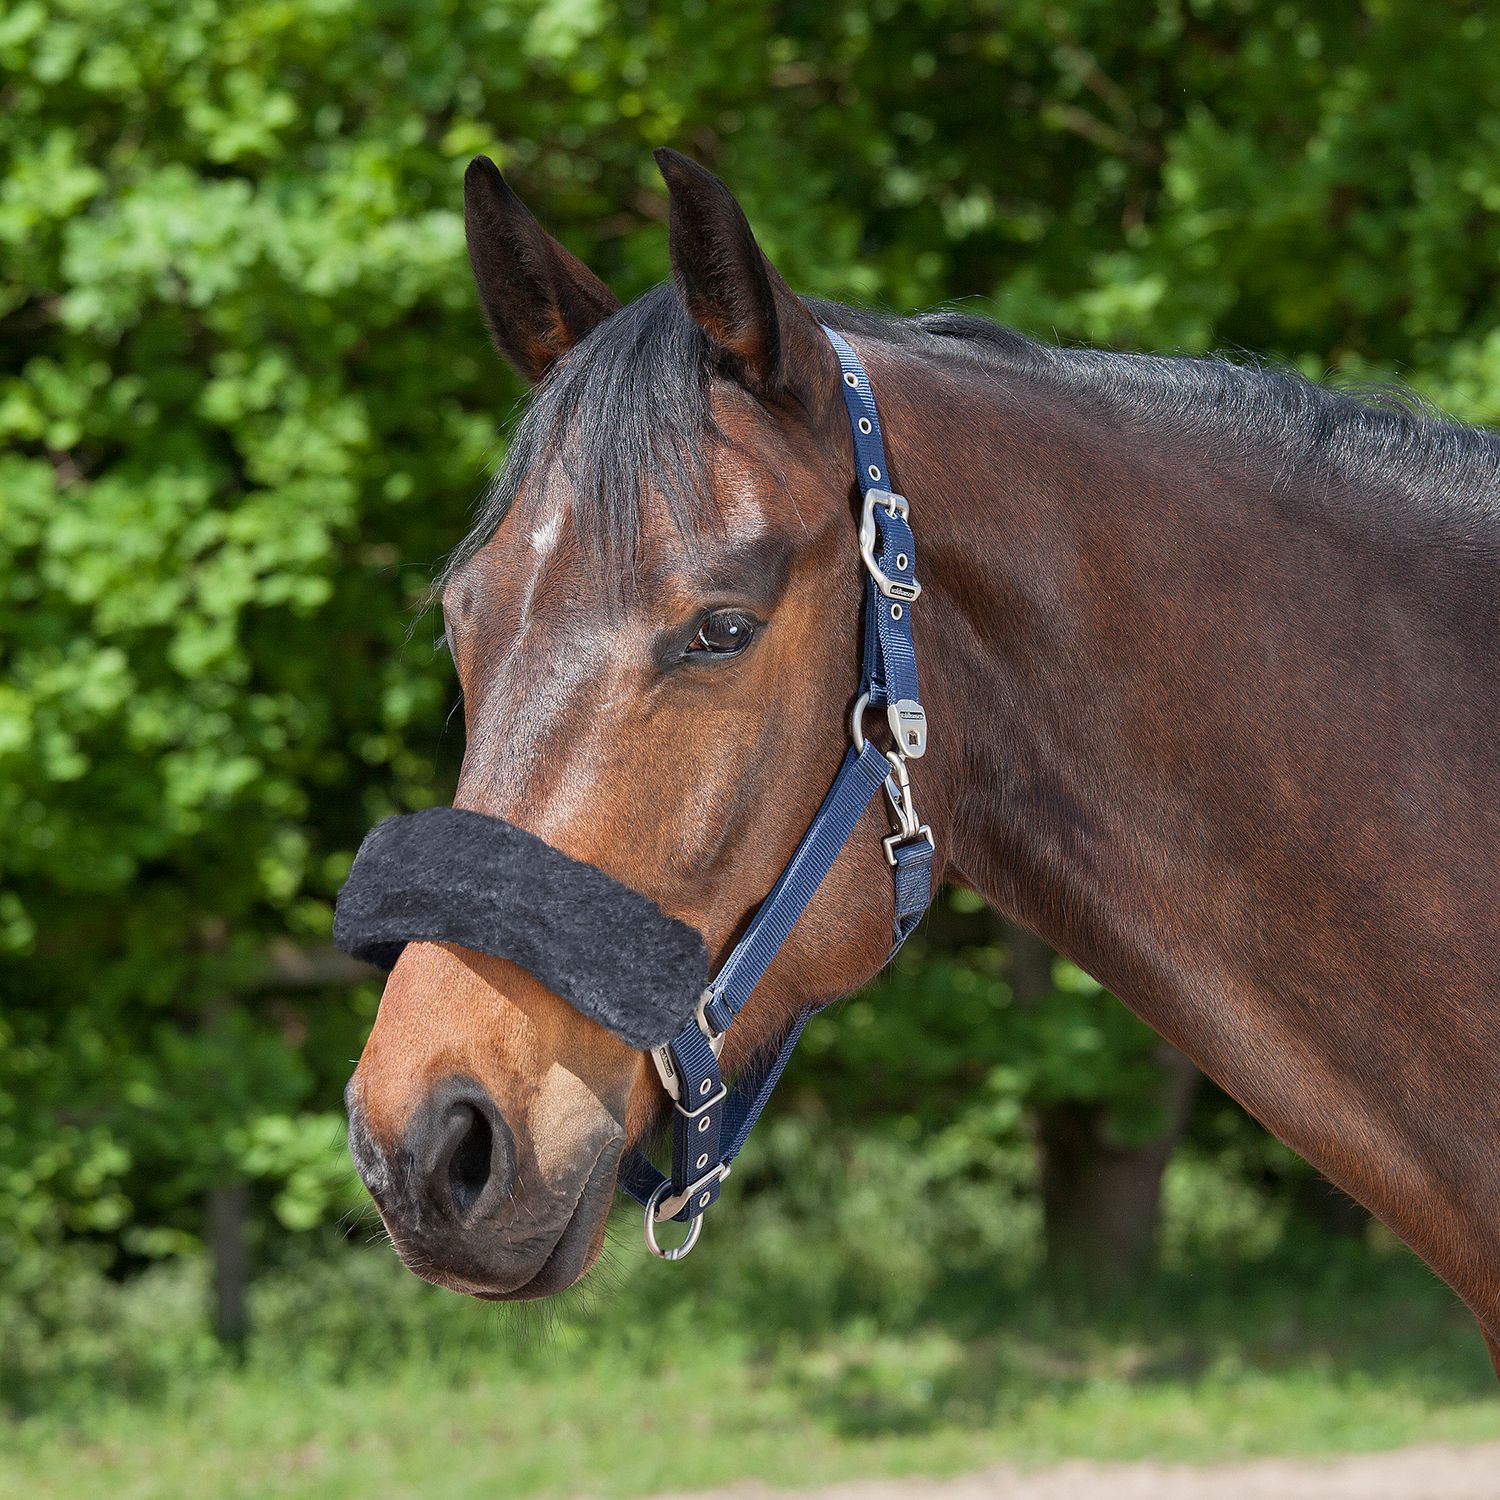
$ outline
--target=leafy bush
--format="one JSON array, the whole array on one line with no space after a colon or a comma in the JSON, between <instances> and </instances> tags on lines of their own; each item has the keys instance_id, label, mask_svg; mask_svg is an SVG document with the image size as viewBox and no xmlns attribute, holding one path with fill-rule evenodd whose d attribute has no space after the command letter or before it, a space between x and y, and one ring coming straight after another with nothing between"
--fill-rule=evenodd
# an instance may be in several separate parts
<instances>
[{"instance_id":1,"label":"leafy bush","mask_svg":"<svg viewBox=\"0 0 1500 1500\"><path fill-rule=\"evenodd\" d=\"M634 0L482 0L460 7L265 0L15 0L0 23L0 996L0 1210L22 1242L42 1244L58 1225L128 1267L193 1245L204 1187L225 1175L254 1181L287 1231L326 1222L343 1208L346 1177L317 1147L373 1001L369 988L306 989L292 956L327 940L332 894L373 817L446 797L459 745L444 728L453 688L418 605L501 448L496 428L520 392L486 349L468 287L459 214L459 173L474 151L494 151L547 222L628 297L664 275L663 197L646 149L666 141L694 151L734 181L773 256L799 288L906 308L960 295L1030 331L1148 347L1235 347L1364 378L1402 374L1467 416L1500 416L1500 22L1483 8L1398 0L1259 6L1240 0L991 0L661 7ZM810 1063L842 1119L891 1118L951 1176L1011 1173L1022 1100L1079 1089L1101 1092L1128 1125L1148 1041L1108 1000L1077 988L1032 1019L1007 1004L991 939L964 940L898 975L882 1008L856 1003L809 1038Z\"/></svg>"}]
</instances>

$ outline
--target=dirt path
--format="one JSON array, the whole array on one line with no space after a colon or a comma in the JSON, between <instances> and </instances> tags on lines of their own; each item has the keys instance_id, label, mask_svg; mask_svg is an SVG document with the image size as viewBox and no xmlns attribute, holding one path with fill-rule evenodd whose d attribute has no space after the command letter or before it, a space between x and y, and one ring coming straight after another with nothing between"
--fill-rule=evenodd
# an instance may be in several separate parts
<instances>
[{"instance_id":1,"label":"dirt path","mask_svg":"<svg viewBox=\"0 0 1500 1500\"><path fill-rule=\"evenodd\" d=\"M1108 1464L1072 1462L1032 1473L1004 1467L950 1480L857 1481L809 1491L772 1491L757 1485L735 1486L728 1490L675 1496L670 1500L1500 1500L1500 1443L1468 1447L1418 1447L1382 1454L1324 1460L1271 1459L1205 1467L1189 1467L1148 1463Z\"/></svg>"}]
</instances>

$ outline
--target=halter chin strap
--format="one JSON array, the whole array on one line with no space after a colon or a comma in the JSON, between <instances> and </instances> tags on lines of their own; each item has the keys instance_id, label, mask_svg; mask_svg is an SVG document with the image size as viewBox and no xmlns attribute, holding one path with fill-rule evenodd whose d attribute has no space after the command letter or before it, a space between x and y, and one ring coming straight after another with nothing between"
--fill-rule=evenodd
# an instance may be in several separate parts
<instances>
[{"instance_id":1,"label":"halter chin strap","mask_svg":"<svg viewBox=\"0 0 1500 1500\"><path fill-rule=\"evenodd\" d=\"M892 957L919 921L931 899L932 834L915 812L906 762L926 752L927 724L920 698L910 609L921 593L907 499L891 490L878 414L867 374L853 349L836 331L822 328L838 357L862 504L859 545L866 572L860 692L851 717L851 746L819 809L781 876L701 997L695 1017L668 1043L650 1050L663 1085L673 1101L671 1176L664 1175L638 1150L630 1152L621 1169L620 1186L645 1207L645 1239L653 1253L670 1261L689 1253L701 1232L703 1213L718 1197L725 1178L790 1058L811 1011L800 1014L777 1053L726 1086L717 1063L725 1034L786 940L877 793L885 788L897 827L882 843L895 883ZM883 710L896 749L883 752L864 737L866 714ZM670 1218L690 1224L687 1240L671 1250L658 1245L655 1225Z\"/></svg>"}]
</instances>

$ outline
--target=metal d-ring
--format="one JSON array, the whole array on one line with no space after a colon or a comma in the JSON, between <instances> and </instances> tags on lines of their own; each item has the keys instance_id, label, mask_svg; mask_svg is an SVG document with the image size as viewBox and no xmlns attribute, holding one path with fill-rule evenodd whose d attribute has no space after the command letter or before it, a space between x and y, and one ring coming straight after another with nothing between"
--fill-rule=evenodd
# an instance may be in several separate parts
<instances>
[{"instance_id":1,"label":"metal d-ring","mask_svg":"<svg viewBox=\"0 0 1500 1500\"><path fill-rule=\"evenodd\" d=\"M870 703L870 692L862 692L856 700L851 711L850 720L850 736L856 751L862 753L865 747L866 739L863 728L863 720Z\"/></svg>"},{"instance_id":2,"label":"metal d-ring","mask_svg":"<svg viewBox=\"0 0 1500 1500\"><path fill-rule=\"evenodd\" d=\"M672 1184L669 1178L663 1181L654 1191L646 1202L644 1212L644 1236L646 1245L653 1255L665 1261L675 1261L684 1258L694 1247L702 1231L704 1217L700 1214L690 1220L690 1226L686 1239L681 1245L668 1249L662 1249L656 1238L656 1209L664 1194L671 1189Z\"/></svg>"}]
</instances>

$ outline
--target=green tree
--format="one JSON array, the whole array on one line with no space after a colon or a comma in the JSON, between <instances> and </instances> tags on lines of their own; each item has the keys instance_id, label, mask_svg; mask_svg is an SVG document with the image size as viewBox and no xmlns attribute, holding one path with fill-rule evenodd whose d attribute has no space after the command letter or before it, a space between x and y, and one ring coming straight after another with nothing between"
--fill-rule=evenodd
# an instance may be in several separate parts
<instances>
[{"instance_id":1,"label":"green tree","mask_svg":"<svg viewBox=\"0 0 1500 1500\"><path fill-rule=\"evenodd\" d=\"M372 997L325 964L331 901L362 830L376 815L445 797L457 750L450 679L421 608L434 563L461 533L519 389L484 347L467 280L458 208L461 166L476 150L494 151L551 227L628 297L664 274L663 197L646 149L667 142L697 154L735 183L770 251L799 288L904 308L961 296L1029 331L1144 347L1249 349L1317 371L1406 377L1465 416L1500 415L1500 37L1487 10L1451 0L1322 0L1295 6L1246 0L869 0L728 7L621 0L512 0L417 8L376 0L219 0L190 8L155 0L15 0L0 20L0 1211L15 1233L94 1236L120 1258L166 1253L201 1233L201 1195L225 1177L263 1184L283 1223L306 1225L341 1201L331 1110ZM1114 1080L1136 1078L1129 1038L1104 1050ZM895 1013L873 1022L890 1056L906 1034ZM1034 1069L1025 1057L998 1104L1013 1109ZM933 949L926 985L940 994L951 957Z\"/></svg>"}]
</instances>

